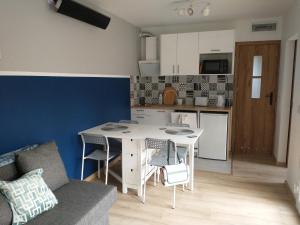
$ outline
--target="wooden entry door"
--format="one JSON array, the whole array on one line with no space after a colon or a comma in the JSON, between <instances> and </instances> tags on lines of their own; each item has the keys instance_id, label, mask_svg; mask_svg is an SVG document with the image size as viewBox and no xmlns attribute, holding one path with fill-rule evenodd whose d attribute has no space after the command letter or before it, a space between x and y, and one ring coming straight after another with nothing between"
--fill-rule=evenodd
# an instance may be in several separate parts
<instances>
[{"instance_id":1,"label":"wooden entry door","mask_svg":"<svg viewBox=\"0 0 300 225\"><path fill-rule=\"evenodd\" d=\"M237 43L236 54L235 91L236 90L234 107L235 117L235 133L234 137L235 147L234 151L240 153L273 153L273 147L275 126L276 110L277 91L278 73L280 53L280 41L271 41L269 42L257 42Z\"/></svg>"}]
</instances>

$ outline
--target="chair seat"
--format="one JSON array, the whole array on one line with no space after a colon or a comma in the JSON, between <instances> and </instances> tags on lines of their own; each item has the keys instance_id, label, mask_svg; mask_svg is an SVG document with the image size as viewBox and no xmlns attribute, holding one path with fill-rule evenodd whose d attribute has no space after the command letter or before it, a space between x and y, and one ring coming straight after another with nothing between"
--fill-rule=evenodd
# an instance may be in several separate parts
<instances>
[{"instance_id":1,"label":"chair seat","mask_svg":"<svg viewBox=\"0 0 300 225\"><path fill-rule=\"evenodd\" d=\"M107 159L107 153L106 151L95 149L97 150L95 150L90 154L85 157L85 159L99 160L102 161ZM108 158L109 160L116 157L117 156L121 154L120 151L109 151L109 158Z\"/></svg>"},{"instance_id":2,"label":"chair seat","mask_svg":"<svg viewBox=\"0 0 300 225\"><path fill-rule=\"evenodd\" d=\"M173 151L170 152L169 162L168 163L168 158L167 151L159 151L153 155L150 161L150 163L152 166L156 166L161 167L168 165L174 165L175 163L175 152ZM177 147L178 156L180 160L185 160L185 159L187 156L188 151L187 148L183 147ZM177 158L176 160L178 160Z\"/></svg>"}]
</instances>

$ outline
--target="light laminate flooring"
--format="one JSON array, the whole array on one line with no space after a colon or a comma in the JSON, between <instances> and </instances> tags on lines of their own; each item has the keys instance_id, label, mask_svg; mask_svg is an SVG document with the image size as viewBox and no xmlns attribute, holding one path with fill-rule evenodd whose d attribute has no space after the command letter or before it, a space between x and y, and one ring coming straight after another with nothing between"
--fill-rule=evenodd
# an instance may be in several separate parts
<instances>
[{"instance_id":1,"label":"light laminate flooring","mask_svg":"<svg viewBox=\"0 0 300 225\"><path fill-rule=\"evenodd\" d=\"M256 177L239 177L230 175L196 171L195 176L195 189L193 192L189 191L184 191L178 186L176 200L176 209L171 209L172 197L172 189L164 187L160 184L154 188L152 181L148 182L146 196L146 203L142 204L134 191L130 191L127 195L122 194L120 184L110 176L108 183L118 185L118 200L110 211L110 225L155 225L159 224L164 225L300 225L300 221L295 206L293 199L285 183L272 182L274 180L260 179L256 179Z\"/></svg>"}]
</instances>

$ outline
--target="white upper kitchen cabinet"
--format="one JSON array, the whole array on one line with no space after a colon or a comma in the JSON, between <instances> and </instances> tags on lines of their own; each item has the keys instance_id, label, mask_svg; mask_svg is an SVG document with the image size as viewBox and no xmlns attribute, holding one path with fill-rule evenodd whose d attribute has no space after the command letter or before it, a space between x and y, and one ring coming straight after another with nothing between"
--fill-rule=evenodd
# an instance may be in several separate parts
<instances>
[{"instance_id":1,"label":"white upper kitchen cabinet","mask_svg":"<svg viewBox=\"0 0 300 225\"><path fill-rule=\"evenodd\" d=\"M199 32L199 52L200 54L207 53L230 53L234 52L235 46L235 31L233 30L220 30L222 31L217 31Z\"/></svg>"},{"instance_id":2,"label":"white upper kitchen cabinet","mask_svg":"<svg viewBox=\"0 0 300 225\"><path fill-rule=\"evenodd\" d=\"M198 32L196 33L182 33L178 34L177 51L177 74L182 75L195 75L199 74L199 55L198 46L199 42L198 39L199 35Z\"/></svg>"},{"instance_id":3,"label":"white upper kitchen cabinet","mask_svg":"<svg viewBox=\"0 0 300 225\"><path fill-rule=\"evenodd\" d=\"M176 75L195 75L199 74L199 54L198 47L199 41L198 36L198 32L196 33L189 33L171 34L161 35L161 58L160 56L161 64L161 76Z\"/></svg>"},{"instance_id":4,"label":"white upper kitchen cabinet","mask_svg":"<svg viewBox=\"0 0 300 225\"><path fill-rule=\"evenodd\" d=\"M160 52L161 70L161 75L164 76L168 76L175 75L177 64L177 34L167 34L165 35L161 35L160 40L161 43L160 48Z\"/></svg>"}]
</instances>

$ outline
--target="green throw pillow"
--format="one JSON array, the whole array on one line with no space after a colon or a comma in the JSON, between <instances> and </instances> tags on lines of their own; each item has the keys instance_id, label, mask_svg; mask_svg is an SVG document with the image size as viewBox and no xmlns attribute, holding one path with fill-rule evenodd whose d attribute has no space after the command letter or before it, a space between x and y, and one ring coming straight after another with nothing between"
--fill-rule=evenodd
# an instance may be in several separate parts
<instances>
[{"instance_id":1,"label":"green throw pillow","mask_svg":"<svg viewBox=\"0 0 300 225\"><path fill-rule=\"evenodd\" d=\"M21 225L26 223L40 214L48 210L53 208L58 202L56 198L52 192L48 187L44 181L42 177L43 169L36 169L24 175L20 178L12 182L0 181L0 191L4 194L8 201L11 207L13 214L13 221L12 225Z\"/></svg>"}]
</instances>

